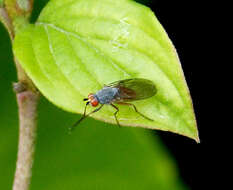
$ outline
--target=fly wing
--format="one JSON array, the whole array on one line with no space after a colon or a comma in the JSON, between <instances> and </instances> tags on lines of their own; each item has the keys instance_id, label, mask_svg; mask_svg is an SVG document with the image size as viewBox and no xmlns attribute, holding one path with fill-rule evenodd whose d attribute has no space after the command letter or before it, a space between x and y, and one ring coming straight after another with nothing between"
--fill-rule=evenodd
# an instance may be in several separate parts
<instances>
[{"instance_id":1,"label":"fly wing","mask_svg":"<svg viewBox=\"0 0 233 190\"><path fill-rule=\"evenodd\" d=\"M153 83L152 81L146 79L136 78L132 78L134 79L129 79L117 81L112 83L108 85L107 86L120 89L119 90L119 95L120 96L116 97L116 101L121 102L133 101L138 100L145 99L151 97L155 95L157 91L156 87Z\"/></svg>"}]
</instances>

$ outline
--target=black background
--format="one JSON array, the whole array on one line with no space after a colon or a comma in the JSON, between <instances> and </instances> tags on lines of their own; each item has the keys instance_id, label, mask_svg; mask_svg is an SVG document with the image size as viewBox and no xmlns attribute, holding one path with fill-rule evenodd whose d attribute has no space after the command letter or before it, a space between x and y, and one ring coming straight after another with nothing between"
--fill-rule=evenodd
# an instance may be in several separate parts
<instances>
[{"instance_id":1,"label":"black background","mask_svg":"<svg viewBox=\"0 0 233 190\"><path fill-rule=\"evenodd\" d=\"M212 101L213 97L217 92L219 87L209 75L211 73L211 69L218 60L210 60L215 56L211 46L212 42L216 39L211 37L214 31L212 30L211 23L215 16L211 12L211 4L205 5L199 1L175 1L159 0L149 1L144 1L155 13L158 19L165 29L177 50L192 98L200 136L201 143L199 144L187 138L171 133L163 132L161 131L157 132L163 140L170 151L176 159L183 179L192 189L217 189L217 186L220 181L219 175L225 175L219 172L219 168L223 167L220 158L224 157L224 153L221 153L223 148L217 145L221 140L221 133L218 127L221 126L217 124L217 115L215 118L216 107L212 105L218 100ZM213 135L218 129L218 139ZM222 183L220 188L222 190L225 183Z\"/></svg>"}]
</instances>

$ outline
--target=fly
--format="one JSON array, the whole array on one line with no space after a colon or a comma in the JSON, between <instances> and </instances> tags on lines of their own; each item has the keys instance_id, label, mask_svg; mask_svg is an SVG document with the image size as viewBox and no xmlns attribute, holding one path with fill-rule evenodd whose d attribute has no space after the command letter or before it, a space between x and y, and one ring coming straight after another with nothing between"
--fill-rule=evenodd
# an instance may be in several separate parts
<instances>
[{"instance_id":1,"label":"fly","mask_svg":"<svg viewBox=\"0 0 233 190\"><path fill-rule=\"evenodd\" d=\"M82 100L87 101L86 104L83 116L69 129L73 130L75 126L76 126L83 120L90 115L94 113L99 111L105 104L110 105L116 110L114 114L115 120L119 127L120 125L117 116L119 109L115 104L121 105L132 106L137 113L143 117L148 120L153 121L153 120L138 111L135 105L131 103L130 102L149 98L155 95L157 91L156 87L153 83L152 81L146 79L138 78L132 78L134 79L129 79L117 81L104 86L103 88L94 94L92 93L91 93L87 96L89 97ZM86 109L89 104L93 107L98 107L96 106L100 105L99 107L87 114L86 113Z\"/></svg>"}]
</instances>

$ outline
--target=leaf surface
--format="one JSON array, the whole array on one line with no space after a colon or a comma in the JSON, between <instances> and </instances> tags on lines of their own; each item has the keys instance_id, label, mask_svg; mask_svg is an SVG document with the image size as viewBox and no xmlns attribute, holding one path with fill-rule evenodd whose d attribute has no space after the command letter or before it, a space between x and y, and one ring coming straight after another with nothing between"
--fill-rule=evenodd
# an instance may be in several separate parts
<instances>
[{"instance_id":1,"label":"leaf surface","mask_svg":"<svg viewBox=\"0 0 233 190\"><path fill-rule=\"evenodd\" d=\"M153 97L145 100L134 102L139 111L154 120L153 122L146 120L136 113L132 108L124 106L119 106L120 111L118 117L121 125L130 126L137 126L174 132L180 134L190 137L198 141L198 133L190 95L176 51L173 46L166 33L150 9L133 1L127 0L120 0L116 1L110 0L51 0L43 10L38 20L34 25L30 25L25 29L17 34L14 43L14 54L35 84L45 97L58 106L68 111L76 113L83 113L85 103L81 100L92 92L94 93L99 90L106 84L119 80L130 78L144 78L153 81L159 92ZM115 110L110 106L105 106L102 110L92 115L95 118L106 122L115 123L113 114ZM88 107L88 112L92 109Z\"/></svg>"}]
</instances>

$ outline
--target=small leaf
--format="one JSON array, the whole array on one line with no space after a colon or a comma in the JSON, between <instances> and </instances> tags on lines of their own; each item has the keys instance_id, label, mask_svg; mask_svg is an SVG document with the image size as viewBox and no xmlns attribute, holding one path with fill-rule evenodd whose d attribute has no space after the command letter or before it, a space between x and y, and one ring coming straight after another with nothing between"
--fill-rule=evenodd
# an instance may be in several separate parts
<instances>
[{"instance_id":1,"label":"small leaf","mask_svg":"<svg viewBox=\"0 0 233 190\"><path fill-rule=\"evenodd\" d=\"M122 125L129 126L137 126L174 132L180 134L190 137L198 141L198 134L190 96L176 51L173 46L166 33L150 9L133 1L127 0L54 0L49 2L42 12L38 20L35 25L30 25L23 31L17 34L14 43L14 54L40 91L52 102L58 106L68 111L78 113L83 113L85 103L81 100L89 94L102 88L104 84L128 78L145 78L151 80L157 86L158 92L153 98L135 102L138 110L147 116L154 119L153 122L146 120L136 113L132 108L120 105L119 120ZM115 110L110 106L105 106L102 110L92 115L95 118L106 122L115 123L113 114ZM88 112L92 109L88 107Z\"/></svg>"}]
</instances>

